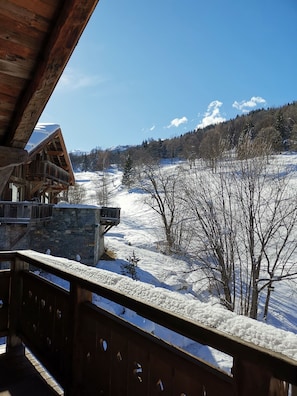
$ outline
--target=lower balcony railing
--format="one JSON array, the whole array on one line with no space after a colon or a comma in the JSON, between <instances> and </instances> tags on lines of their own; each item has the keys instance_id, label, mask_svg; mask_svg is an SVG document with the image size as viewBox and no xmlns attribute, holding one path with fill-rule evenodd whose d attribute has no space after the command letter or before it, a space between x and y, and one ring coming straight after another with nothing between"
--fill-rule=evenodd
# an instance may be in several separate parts
<instances>
[{"instance_id":1,"label":"lower balcony railing","mask_svg":"<svg viewBox=\"0 0 297 396\"><path fill-rule=\"evenodd\" d=\"M42 221L50 220L52 216L53 205L49 204L44 204L35 202L23 201L18 202L4 201L0 201L0 223L7 224L25 224L34 223Z\"/></svg>"},{"instance_id":2,"label":"lower balcony railing","mask_svg":"<svg viewBox=\"0 0 297 396\"><path fill-rule=\"evenodd\" d=\"M141 294L141 283L135 280L134 293L122 291L110 282L106 282L106 271L86 266L79 263L30 251L0 252L0 262L10 269L0 271L0 336L7 337L7 354L27 346L63 388L66 395L119 395L140 396L166 395L187 396L191 395L208 396L251 396L276 396L285 395L289 383L292 395L296 395L297 375L297 361L283 355L243 341L236 337L225 334L147 301ZM233 367L231 373L227 373L181 350L104 310L92 303L92 296L96 294L102 299L107 299L135 312L141 316L199 343L210 346L233 357ZM62 288L43 277L42 272L61 278L66 286Z\"/></svg>"}]
</instances>

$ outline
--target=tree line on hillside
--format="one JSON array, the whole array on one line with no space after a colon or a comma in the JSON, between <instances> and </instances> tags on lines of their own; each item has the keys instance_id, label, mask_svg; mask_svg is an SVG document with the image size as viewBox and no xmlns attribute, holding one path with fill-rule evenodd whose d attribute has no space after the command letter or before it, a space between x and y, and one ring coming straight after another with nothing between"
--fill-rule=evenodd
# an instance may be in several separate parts
<instances>
[{"instance_id":1,"label":"tree line on hillside","mask_svg":"<svg viewBox=\"0 0 297 396\"><path fill-rule=\"evenodd\" d=\"M103 150L99 148L94 148L91 152L78 155L70 153L70 156L74 171L98 171L106 169L112 164L116 164L120 168L124 167L128 157L132 158L135 163L142 161L180 158L191 162L201 158L213 163L227 150L235 149L247 135L250 139L265 143L270 146L273 152L292 151L297 151L297 101L278 108L263 109L252 111L246 115L238 116L234 119L204 128L191 131L179 136L170 139L158 140L150 139L143 141L141 145L110 150Z\"/></svg>"},{"instance_id":2,"label":"tree line on hillside","mask_svg":"<svg viewBox=\"0 0 297 396\"><path fill-rule=\"evenodd\" d=\"M94 168L79 168L83 170L103 170L118 159L122 174L122 184L127 188L133 187L143 191L143 199L156 215L163 235L158 247L165 254L178 254L188 260L192 271L202 271L201 284L206 283L211 294L216 296L227 309L257 319L261 317L267 319L273 289L282 282L297 282L296 256L297 252L297 196L292 188L291 179L295 169L278 166L272 155L285 150L296 150L296 136L297 104L293 103L280 109L260 110L224 123L186 134L177 138L162 142L151 142L116 153L98 150L82 157L77 167L82 167L85 161L93 164ZM98 204L107 204L111 184L107 172L100 172L101 177L98 189L105 197L96 197ZM168 156L164 154L165 142L173 144L179 142L181 151ZM163 167L161 159L165 158L180 158L187 159L172 167ZM198 148L196 154L181 156L186 147ZM182 142L199 139L200 143L188 146Z\"/></svg>"}]
</instances>

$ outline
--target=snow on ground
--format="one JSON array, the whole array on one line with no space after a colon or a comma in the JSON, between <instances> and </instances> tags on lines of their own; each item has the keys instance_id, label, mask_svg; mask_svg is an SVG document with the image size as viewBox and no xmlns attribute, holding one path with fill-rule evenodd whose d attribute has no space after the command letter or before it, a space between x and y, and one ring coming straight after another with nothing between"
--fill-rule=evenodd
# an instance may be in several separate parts
<instances>
[{"instance_id":1,"label":"snow on ground","mask_svg":"<svg viewBox=\"0 0 297 396\"><path fill-rule=\"evenodd\" d=\"M202 276L199 272L191 272L188 263L180 257L163 255L157 247L162 237L159 220L156 214L147 206L143 202L143 194L136 190L128 190L122 187L121 182L122 173L113 168L111 173L105 174L109 181L110 200L108 206L121 207L121 222L117 227L113 227L105 236L105 245L108 250L113 252L117 258L113 261L100 261L96 267L118 274L123 274L123 265L128 264L128 259L134 255L139 259L137 270L137 279L164 291L164 299L170 299L173 304L169 307L174 309L174 305L179 294L184 300L182 310L186 316L203 324L240 337L246 340L275 350L297 359L297 328L297 320L295 312L297 297L297 291L286 285L276 287L272 297L272 303L268 320L269 326L252 320L229 312L220 306L216 299L209 297L206 287L200 280ZM191 341L167 331L161 327L139 317L134 313L111 304L105 300L98 298L96 303L153 333L226 370L230 370L232 364L231 359L224 354L207 347L195 344ZM98 181L103 174L88 172L76 173L76 180L86 188L87 196L84 203L96 204L96 196L94 192L101 185ZM290 167L297 167L297 156L281 156L281 162ZM131 293L136 280L124 284L124 288L131 284ZM149 298L146 294L145 289L140 288L142 297ZM177 292L169 297L165 289ZM280 328L278 336L273 326ZM198 297L205 305L197 304ZM162 305L160 301L156 303Z\"/></svg>"}]
</instances>

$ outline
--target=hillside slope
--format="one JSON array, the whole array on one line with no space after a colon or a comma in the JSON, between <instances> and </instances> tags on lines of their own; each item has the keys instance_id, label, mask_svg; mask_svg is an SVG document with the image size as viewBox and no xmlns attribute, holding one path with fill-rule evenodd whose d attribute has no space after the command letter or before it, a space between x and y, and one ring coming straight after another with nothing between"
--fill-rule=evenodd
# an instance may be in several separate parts
<instances>
[{"instance_id":1,"label":"hillside slope","mask_svg":"<svg viewBox=\"0 0 297 396\"><path fill-rule=\"evenodd\" d=\"M119 225L111 229L105 236L105 248L114 255L115 260L100 260L96 267L131 277L124 268L133 256L139 260L136 270L138 280L155 286L181 293L189 298L189 302L196 299L224 311L217 299L209 294L206 283L201 282L202 274L199 270L190 272L190 265L183 257L171 256L161 253L159 247L162 236L158 217L143 201L143 192L136 189L128 190L121 185L122 172L113 167L108 173L104 172L104 178L108 180L110 194L108 206L121 207L121 221ZM123 311L121 307L111 306L105 301L100 300L99 304L149 331L161 336L195 354L227 370L231 367L231 360L222 354L205 347L195 345L187 340L165 332L160 328L131 312ZM272 295L271 308L267 319L267 323L285 331L297 333L297 317L295 310L297 299L297 289L288 283L282 283L277 285ZM83 186L87 192L84 203L96 204L96 192L100 187L103 174L92 172L81 172L76 174L77 182ZM297 154L278 156L278 160L286 166L297 168ZM296 176L294 182L297 183ZM246 320L242 316L242 321Z\"/></svg>"}]
</instances>

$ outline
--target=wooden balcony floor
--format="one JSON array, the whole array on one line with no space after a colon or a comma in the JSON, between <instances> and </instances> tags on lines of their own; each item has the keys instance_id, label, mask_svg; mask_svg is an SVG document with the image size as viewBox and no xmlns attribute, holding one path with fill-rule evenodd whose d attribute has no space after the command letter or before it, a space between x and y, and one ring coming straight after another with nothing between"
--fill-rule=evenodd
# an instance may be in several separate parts
<instances>
[{"instance_id":1,"label":"wooden balcony floor","mask_svg":"<svg viewBox=\"0 0 297 396\"><path fill-rule=\"evenodd\" d=\"M5 349L3 346L0 346L0 396L23 396L27 395L34 396L60 396L64 395L63 391L27 349L25 355L15 356L8 356L4 353Z\"/></svg>"}]
</instances>

